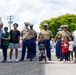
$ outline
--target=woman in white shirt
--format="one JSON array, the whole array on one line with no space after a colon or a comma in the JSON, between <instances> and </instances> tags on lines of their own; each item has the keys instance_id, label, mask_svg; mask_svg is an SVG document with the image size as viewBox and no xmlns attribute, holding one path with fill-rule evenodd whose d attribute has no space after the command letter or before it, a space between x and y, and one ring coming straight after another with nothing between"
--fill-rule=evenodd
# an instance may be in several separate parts
<instances>
[{"instance_id":1,"label":"woman in white shirt","mask_svg":"<svg viewBox=\"0 0 76 75\"><path fill-rule=\"evenodd\" d=\"M74 44L73 39L70 35L69 40L69 47L68 52L69 50L68 55L68 60L71 61L72 64L73 62L73 46ZM72 59L70 60L70 55Z\"/></svg>"}]
</instances>

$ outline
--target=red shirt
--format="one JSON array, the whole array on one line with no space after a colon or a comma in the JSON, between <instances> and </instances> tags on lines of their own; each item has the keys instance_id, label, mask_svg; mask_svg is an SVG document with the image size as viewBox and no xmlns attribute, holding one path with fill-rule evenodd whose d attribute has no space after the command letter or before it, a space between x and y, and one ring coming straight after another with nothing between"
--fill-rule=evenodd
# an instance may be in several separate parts
<instances>
[{"instance_id":1,"label":"red shirt","mask_svg":"<svg viewBox=\"0 0 76 75\"><path fill-rule=\"evenodd\" d=\"M68 53L68 46L69 46L68 42L62 42L61 47L62 45L62 50L63 54L64 52Z\"/></svg>"}]
</instances>

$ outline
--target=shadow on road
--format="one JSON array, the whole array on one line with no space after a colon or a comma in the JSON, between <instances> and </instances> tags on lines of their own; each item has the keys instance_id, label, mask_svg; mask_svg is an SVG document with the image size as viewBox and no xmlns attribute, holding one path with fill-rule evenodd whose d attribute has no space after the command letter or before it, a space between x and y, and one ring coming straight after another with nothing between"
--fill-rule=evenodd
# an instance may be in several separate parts
<instances>
[{"instance_id":1,"label":"shadow on road","mask_svg":"<svg viewBox=\"0 0 76 75\"><path fill-rule=\"evenodd\" d=\"M17 63L13 61L12 63L0 63L0 75L45 75L44 68L45 70L45 64L38 64L38 61L36 57L33 61L26 60L23 62L19 62ZM3 57L2 56L2 52L0 52L0 61L1 61ZM19 59L20 57L20 51L19 53ZM9 51L8 54L9 56ZM13 57L14 58L14 54ZM13 60L14 60L15 59L13 59Z\"/></svg>"}]
</instances>

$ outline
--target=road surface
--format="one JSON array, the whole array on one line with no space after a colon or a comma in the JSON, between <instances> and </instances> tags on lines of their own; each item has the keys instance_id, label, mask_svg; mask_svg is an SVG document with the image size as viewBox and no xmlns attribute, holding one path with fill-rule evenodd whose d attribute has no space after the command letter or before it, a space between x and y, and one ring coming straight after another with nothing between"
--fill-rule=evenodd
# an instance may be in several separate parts
<instances>
[{"instance_id":1,"label":"road surface","mask_svg":"<svg viewBox=\"0 0 76 75\"><path fill-rule=\"evenodd\" d=\"M14 62L15 58L14 55L15 55L13 52L13 62L11 63L0 63L0 75L76 75L76 64L72 64L66 63L68 64L63 64L58 60L57 60L55 56L55 52L52 52L52 61L48 61L48 64L45 64L43 61L42 64L38 64L38 57L37 57L32 61L26 60L26 58L24 62L17 62L19 63ZM2 53L0 50L0 62L2 59ZM19 56L18 58L19 60L21 56L21 52L19 52ZM8 52L8 60L9 58L9 50Z\"/></svg>"}]
</instances>

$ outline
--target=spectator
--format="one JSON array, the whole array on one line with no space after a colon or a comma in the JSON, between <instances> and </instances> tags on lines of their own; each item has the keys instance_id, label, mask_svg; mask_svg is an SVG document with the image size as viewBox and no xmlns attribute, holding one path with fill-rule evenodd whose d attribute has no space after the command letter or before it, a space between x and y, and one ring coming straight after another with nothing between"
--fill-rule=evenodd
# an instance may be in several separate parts
<instances>
[{"instance_id":1,"label":"spectator","mask_svg":"<svg viewBox=\"0 0 76 75\"><path fill-rule=\"evenodd\" d=\"M74 63L76 63L76 30L75 30L72 35L74 39L74 57L75 55Z\"/></svg>"},{"instance_id":2,"label":"spectator","mask_svg":"<svg viewBox=\"0 0 76 75\"><path fill-rule=\"evenodd\" d=\"M74 45L72 37L70 35L69 40L69 47L68 51L69 49L68 54L68 60L72 62L70 63L73 63L73 45ZM72 59L71 61L70 59L70 55Z\"/></svg>"},{"instance_id":3,"label":"spectator","mask_svg":"<svg viewBox=\"0 0 76 75\"><path fill-rule=\"evenodd\" d=\"M40 65L40 61L44 59L43 58L45 59L45 63L47 63L45 50L46 46L44 39L44 36L40 35L39 38L38 46L39 50L39 63Z\"/></svg>"},{"instance_id":4,"label":"spectator","mask_svg":"<svg viewBox=\"0 0 76 75\"><path fill-rule=\"evenodd\" d=\"M0 49L1 47L1 41L3 30L2 32L3 24L4 23L0 22Z\"/></svg>"},{"instance_id":5,"label":"spectator","mask_svg":"<svg viewBox=\"0 0 76 75\"><path fill-rule=\"evenodd\" d=\"M3 56L4 58L2 62L6 62L7 60L7 51L9 44L10 37L10 33L8 31L8 27L4 27L4 33L2 35L2 46Z\"/></svg>"},{"instance_id":6,"label":"spectator","mask_svg":"<svg viewBox=\"0 0 76 75\"><path fill-rule=\"evenodd\" d=\"M10 31L11 38L10 43L10 50L11 48L10 54L10 58L9 62L12 62L12 59L13 49L15 49L15 54L16 58L15 56L16 60L14 61L18 62L20 60L16 59L18 58L18 50L20 38L20 31L18 29L17 31L18 25L19 24L15 23L13 25L14 29Z\"/></svg>"},{"instance_id":7,"label":"spectator","mask_svg":"<svg viewBox=\"0 0 76 75\"><path fill-rule=\"evenodd\" d=\"M69 46L68 42L67 37L65 37L61 45L62 47L63 59L64 57L65 61L64 63L66 63L67 60L68 62L68 46Z\"/></svg>"}]
</instances>

